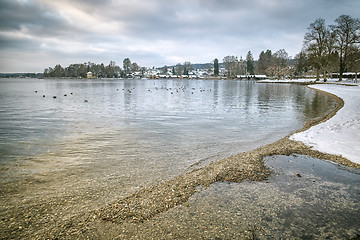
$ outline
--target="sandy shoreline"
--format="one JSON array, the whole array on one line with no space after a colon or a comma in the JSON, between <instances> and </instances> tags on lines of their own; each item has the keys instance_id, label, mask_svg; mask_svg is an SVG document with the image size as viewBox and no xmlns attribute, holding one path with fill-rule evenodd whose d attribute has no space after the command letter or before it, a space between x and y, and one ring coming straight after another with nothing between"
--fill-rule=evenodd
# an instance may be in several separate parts
<instances>
[{"instance_id":1,"label":"sandy shoreline","mask_svg":"<svg viewBox=\"0 0 360 240\"><path fill-rule=\"evenodd\" d=\"M340 156L328 154L313 150L301 142L294 141L289 139L291 134L273 143L263 146L252 151L241 153L212 163L207 166L194 170L168 181L143 189L136 193L126 198L113 203L100 209L92 211L85 215L81 216L75 216L67 220L61 220L45 231L32 232L31 236L35 238L56 238L65 239L95 237L98 231L106 231L110 224L121 224L127 222L139 223L153 218L157 215L179 205L187 206L187 200L202 188L206 188L218 181L239 182L246 180L259 181L266 179L270 176L271 172L268 167L264 164L264 157L276 155L284 155L299 154L321 159L325 159L355 168L360 169L360 165L352 162ZM327 92L323 92L333 96L338 103L336 108L327 115L309 122L301 129L295 132L302 132L333 117L344 105L344 101L340 98ZM104 230L98 227L104 226Z\"/></svg>"}]
</instances>

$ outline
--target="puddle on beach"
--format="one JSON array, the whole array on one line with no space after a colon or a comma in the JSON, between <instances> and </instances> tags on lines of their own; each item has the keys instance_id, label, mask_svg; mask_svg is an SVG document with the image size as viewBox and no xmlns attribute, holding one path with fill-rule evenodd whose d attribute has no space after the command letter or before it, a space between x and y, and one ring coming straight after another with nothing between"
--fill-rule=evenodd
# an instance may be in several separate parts
<instances>
[{"instance_id":1,"label":"puddle on beach","mask_svg":"<svg viewBox=\"0 0 360 240\"><path fill-rule=\"evenodd\" d=\"M348 168L325 161L300 155L291 156L274 156L266 158L266 163L274 172L267 181L234 183L220 182L213 184L208 189L203 189L190 198L187 203L160 214L142 224L127 223L116 226L112 224L104 228L106 234L112 233L120 239L328 239L351 239L360 235L360 170Z\"/></svg>"}]
</instances>

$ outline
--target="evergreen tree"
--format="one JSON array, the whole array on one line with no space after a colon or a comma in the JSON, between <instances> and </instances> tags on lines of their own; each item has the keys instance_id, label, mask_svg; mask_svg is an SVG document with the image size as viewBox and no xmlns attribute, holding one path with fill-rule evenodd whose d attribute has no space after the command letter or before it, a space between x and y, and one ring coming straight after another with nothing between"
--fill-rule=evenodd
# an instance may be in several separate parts
<instances>
[{"instance_id":1,"label":"evergreen tree","mask_svg":"<svg viewBox=\"0 0 360 240\"><path fill-rule=\"evenodd\" d=\"M266 71L268 67L270 67L272 60L272 54L271 50L267 50L266 52L262 51L259 56L259 58L256 66L257 70L257 73L262 75L266 74Z\"/></svg>"},{"instance_id":2,"label":"evergreen tree","mask_svg":"<svg viewBox=\"0 0 360 240\"><path fill-rule=\"evenodd\" d=\"M247 73L251 75L254 75L254 61L251 51L250 51L247 53L246 60Z\"/></svg>"},{"instance_id":3,"label":"evergreen tree","mask_svg":"<svg viewBox=\"0 0 360 240\"><path fill-rule=\"evenodd\" d=\"M126 75L130 74L131 72L131 62L129 58L125 58L123 61L123 68Z\"/></svg>"},{"instance_id":4,"label":"evergreen tree","mask_svg":"<svg viewBox=\"0 0 360 240\"><path fill-rule=\"evenodd\" d=\"M162 74L167 75L168 71L168 67L165 65L162 69Z\"/></svg>"},{"instance_id":5,"label":"evergreen tree","mask_svg":"<svg viewBox=\"0 0 360 240\"><path fill-rule=\"evenodd\" d=\"M214 75L217 76L219 75L219 63L217 57L214 61Z\"/></svg>"},{"instance_id":6,"label":"evergreen tree","mask_svg":"<svg viewBox=\"0 0 360 240\"><path fill-rule=\"evenodd\" d=\"M100 77L105 77L105 67L103 63L101 63L100 68L100 75L99 73Z\"/></svg>"},{"instance_id":7,"label":"evergreen tree","mask_svg":"<svg viewBox=\"0 0 360 240\"><path fill-rule=\"evenodd\" d=\"M306 71L307 73L308 68L307 63L307 57L305 52L303 51L302 51L296 55L295 58L295 76L302 76Z\"/></svg>"},{"instance_id":8,"label":"evergreen tree","mask_svg":"<svg viewBox=\"0 0 360 240\"><path fill-rule=\"evenodd\" d=\"M64 70L60 64L59 64L57 65L56 65L53 71L52 77L64 77Z\"/></svg>"}]
</instances>

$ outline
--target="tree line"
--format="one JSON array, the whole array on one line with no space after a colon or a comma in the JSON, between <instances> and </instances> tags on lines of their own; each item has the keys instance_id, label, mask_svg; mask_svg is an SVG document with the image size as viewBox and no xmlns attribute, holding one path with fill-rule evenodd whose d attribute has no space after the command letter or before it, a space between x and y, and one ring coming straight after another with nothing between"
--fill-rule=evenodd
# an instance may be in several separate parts
<instances>
[{"instance_id":1,"label":"tree line","mask_svg":"<svg viewBox=\"0 0 360 240\"><path fill-rule=\"evenodd\" d=\"M305 36L302 50L292 59L285 49L280 49L274 53L270 50L262 51L259 55L258 60L254 60L252 53L249 50L245 59L233 55L224 57L221 64L218 59L214 59L211 64L204 64L207 66L209 75L216 76L225 76L229 78L235 78L240 75L250 76L257 75L266 75L271 78L297 78L302 77L306 74L314 74L319 81L321 73L325 82L329 73L334 72L338 72L340 81L342 80L344 71L353 71L357 73L360 67L360 52L359 48L360 38L360 20L351 17L347 15L342 15L335 20L336 24L327 26L324 19L320 18L316 19L307 29ZM95 64L90 62L82 64L73 64L64 68L58 64L53 68L49 67L44 70L44 77L55 77L86 78L87 72L91 71L95 77L102 78L132 77L136 74L142 77L148 69L141 67L136 63L132 63L129 58L125 58L121 68L112 60L106 67L103 63ZM171 75L189 75L189 72L195 69L193 64L186 62L183 64L178 64L170 67L166 66L159 68L160 74ZM226 71L220 71L223 67Z\"/></svg>"},{"instance_id":2,"label":"tree line","mask_svg":"<svg viewBox=\"0 0 360 240\"><path fill-rule=\"evenodd\" d=\"M329 73L335 72L339 73L339 81L343 79L343 74L347 71L354 71L356 76L360 66L360 50L359 46L360 40L360 20L346 15L342 15L335 20L336 24L327 26L324 19L319 18L310 24L304 37L303 49L292 60L283 48L274 53L270 50L262 51L259 56L258 61L254 62L251 52L249 51L245 60L239 59L235 56L227 56L223 59L228 77L234 77L240 74L265 74L270 78L302 77L307 73L315 73L317 81L322 73L325 82Z\"/></svg>"},{"instance_id":3,"label":"tree line","mask_svg":"<svg viewBox=\"0 0 360 240\"><path fill-rule=\"evenodd\" d=\"M123 60L123 68L117 65L115 61L111 61L106 67L103 63L97 64L91 62L78 64L71 64L67 67L63 67L59 64L54 67L49 67L44 70L43 76L47 78L48 77L53 77L60 78L64 77L69 78L86 78L88 72L92 72L93 76L99 78L124 78L130 76L130 74L135 73L139 74L139 76L143 75L146 69L145 67L141 67L135 62L132 63L128 57Z\"/></svg>"},{"instance_id":4,"label":"tree line","mask_svg":"<svg viewBox=\"0 0 360 240\"><path fill-rule=\"evenodd\" d=\"M223 62L225 67L226 73L227 78L234 78L239 75L252 76L256 74L259 75L266 75L270 77L277 78L281 78L291 73L289 65L293 62L290 58L288 54L285 49L281 49L273 53L270 49L261 52L257 61L255 61L250 50L248 52L245 60L241 56L239 60L236 56L227 56L223 58ZM214 65L215 67L215 62L219 62L216 58L214 61ZM213 71L216 76L218 72Z\"/></svg>"}]
</instances>

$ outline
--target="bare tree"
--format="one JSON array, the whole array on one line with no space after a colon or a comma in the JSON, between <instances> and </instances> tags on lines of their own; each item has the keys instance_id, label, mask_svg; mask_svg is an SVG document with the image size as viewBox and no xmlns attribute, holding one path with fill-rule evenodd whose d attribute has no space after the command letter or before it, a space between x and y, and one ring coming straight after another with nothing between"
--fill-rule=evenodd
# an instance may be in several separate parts
<instances>
[{"instance_id":1,"label":"bare tree","mask_svg":"<svg viewBox=\"0 0 360 240\"><path fill-rule=\"evenodd\" d=\"M188 61L184 63L184 66L183 75L189 75L189 71L192 71L193 69L191 62L188 62Z\"/></svg>"},{"instance_id":2,"label":"bare tree","mask_svg":"<svg viewBox=\"0 0 360 240\"><path fill-rule=\"evenodd\" d=\"M227 73L227 77L232 78L234 78L236 75L236 71L238 63L238 60L236 56L226 56L225 58L224 56L223 63L225 64L225 68Z\"/></svg>"},{"instance_id":3,"label":"bare tree","mask_svg":"<svg viewBox=\"0 0 360 240\"><path fill-rule=\"evenodd\" d=\"M358 81L358 73L360 70L360 50L358 47L349 57L349 58L351 62L350 67L349 65L350 70L355 72L354 80L356 84Z\"/></svg>"},{"instance_id":4,"label":"bare tree","mask_svg":"<svg viewBox=\"0 0 360 240\"><path fill-rule=\"evenodd\" d=\"M276 74L278 79L283 78L287 75L287 69L289 58L288 53L284 50L286 49L281 49L279 50L273 54L273 65L276 69Z\"/></svg>"},{"instance_id":5,"label":"bare tree","mask_svg":"<svg viewBox=\"0 0 360 240\"><path fill-rule=\"evenodd\" d=\"M315 67L317 71L317 75L316 80L319 80L320 76L320 71L324 71L323 72L324 81L326 81L326 73L330 64L334 43L334 35L330 31L329 27L325 26L325 19L319 18L314 21L316 22L309 24L308 31L305 35L304 40L304 45L307 52L309 58L309 62Z\"/></svg>"},{"instance_id":6,"label":"bare tree","mask_svg":"<svg viewBox=\"0 0 360 240\"><path fill-rule=\"evenodd\" d=\"M178 75L179 76L183 74L183 70L184 70L183 66L179 63L175 66L175 71L176 75Z\"/></svg>"},{"instance_id":7,"label":"bare tree","mask_svg":"<svg viewBox=\"0 0 360 240\"><path fill-rule=\"evenodd\" d=\"M134 72L138 72L140 67L139 66L136 62L133 62L131 65L131 70L134 74Z\"/></svg>"},{"instance_id":8,"label":"bare tree","mask_svg":"<svg viewBox=\"0 0 360 240\"><path fill-rule=\"evenodd\" d=\"M273 79L278 75L278 71L277 67L273 66L269 66L269 68L268 66L265 72L267 76L268 75L271 79Z\"/></svg>"},{"instance_id":9,"label":"bare tree","mask_svg":"<svg viewBox=\"0 0 360 240\"><path fill-rule=\"evenodd\" d=\"M357 46L360 42L360 20L351 17L347 15L342 15L334 21L338 24L330 26L336 36L336 46L339 52L339 81L342 81L343 74L347 69L351 63L351 58L348 57L357 50Z\"/></svg>"}]
</instances>

